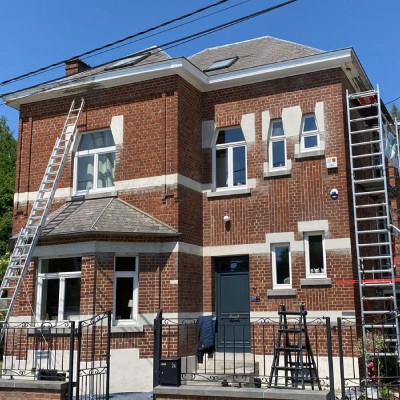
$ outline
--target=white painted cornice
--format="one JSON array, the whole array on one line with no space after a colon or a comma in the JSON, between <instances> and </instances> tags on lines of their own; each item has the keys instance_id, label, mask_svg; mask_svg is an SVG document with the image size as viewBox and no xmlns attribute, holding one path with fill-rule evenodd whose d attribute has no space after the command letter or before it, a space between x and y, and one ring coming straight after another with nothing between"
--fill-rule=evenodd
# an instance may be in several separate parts
<instances>
[{"instance_id":1,"label":"white painted cornice","mask_svg":"<svg viewBox=\"0 0 400 400\"><path fill-rule=\"evenodd\" d=\"M15 92L2 95L3 101L12 107L17 109L24 104L82 93L86 91L119 86L142 81L174 75L178 75L202 92L210 91L296 75L336 68L342 68L357 91L373 88L372 87L353 49L349 48L309 56L301 58L210 76L206 75L185 58L177 58L144 65L118 69L108 70L97 68L75 75Z\"/></svg>"}]
</instances>

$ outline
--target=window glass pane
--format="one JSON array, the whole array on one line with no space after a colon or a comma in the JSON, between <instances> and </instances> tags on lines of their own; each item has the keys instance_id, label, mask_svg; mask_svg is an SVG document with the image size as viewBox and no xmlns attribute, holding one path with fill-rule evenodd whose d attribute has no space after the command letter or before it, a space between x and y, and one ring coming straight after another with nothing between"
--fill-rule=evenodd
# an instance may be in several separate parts
<instances>
[{"instance_id":1,"label":"window glass pane","mask_svg":"<svg viewBox=\"0 0 400 400\"><path fill-rule=\"evenodd\" d=\"M289 253L289 246L274 246L275 253L276 273L276 278L277 284L287 284L287 285L291 284L290 277Z\"/></svg>"},{"instance_id":2,"label":"window glass pane","mask_svg":"<svg viewBox=\"0 0 400 400\"><path fill-rule=\"evenodd\" d=\"M80 296L81 278L67 278L65 281L65 292L64 315L64 319L68 319L71 317L75 317L79 316L80 312Z\"/></svg>"},{"instance_id":3,"label":"window glass pane","mask_svg":"<svg viewBox=\"0 0 400 400\"><path fill-rule=\"evenodd\" d=\"M310 273L325 273L324 267L323 252L322 235L314 235L308 237L309 252L310 268Z\"/></svg>"},{"instance_id":4,"label":"window glass pane","mask_svg":"<svg viewBox=\"0 0 400 400\"><path fill-rule=\"evenodd\" d=\"M99 154L98 159L98 175L97 188L101 188L110 187L114 186L115 178L115 172L114 168L115 162L115 153L106 153L104 154Z\"/></svg>"},{"instance_id":5,"label":"window glass pane","mask_svg":"<svg viewBox=\"0 0 400 400\"><path fill-rule=\"evenodd\" d=\"M305 136L304 139L304 148L313 148L318 146L318 139L316 135L312 135L314 136Z\"/></svg>"},{"instance_id":6,"label":"window glass pane","mask_svg":"<svg viewBox=\"0 0 400 400\"><path fill-rule=\"evenodd\" d=\"M52 279L48 280L43 280L42 291L41 313L40 320L54 320L58 319L59 292L59 286L60 282L59 279Z\"/></svg>"},{"instance_id":7,"label":"window glass pane","mask_svg":"<svg viewBox=\"0 0 400 400\"><path fill-rule=\"evenodd\" d=\"M125 319L132 319L131 311L132 309L129 305L129 301L133 299L133 277L128 278L122 277L116 277L116 289L115 318L116 320Z\"/></svg>"},{"instance_id":8,"label":"window glass pane","mask_svg":"<svg viewBox=\"0 0 400 400\"><path fill-rule=\"evenodd\" d=\"M136 258L134 257L116 257L115 262L115 271L135 271L136 267Z\"/></svg>"},{"instance_id":9,"label":"window glass pane","mask_svg":"<svg viewBox=\"0 0 400 400\"><path fill-rule=\"evenodd\" d=\"M304 119L304 123L303 132L317 131L315 130L317 130L316 119L315 121L315 116L306 116Z\"/></svg>"},{"instance_id":10,"label":"window glass pane","mask_svg":"<svg viewBox=\"0 0 400 400\"><path fill-rule=\"evenodd\" d=\"M90 155L92 156L78 157L77 162L77 190L86 190L93 189L94 171L94 155Z\"/></svg>"},{"instance_id":11,"label":"window glass pane","mask_svg":"<svg viewBox=\"0 0 400 400\"><path fill-rule=\"evenodd\" d=\"M224 187L228 186L228 149L221 149L216 151L216 186L219 187Z\"/></svg>"},{"instance_id":12,"label":"window glass pane","mask_svg":"<svg viewBox=\"0 0 400 400\"><path fill-rule=\"evenodd\" d=\"M249 271L249 263L248 258L234 258L230 259L217 259L216 262L216 271L221 273L222 272L244 272Z\"/></svg>"},{"instance_id":13,"label":"window glass pane","mask_svg":"<svg viewBox=\"0 0 400 400\"><path fill-rule=\"evenodd\" d=\"M237 142L245 141L245 139L241 128L239 127L237 128L236 128L224 130L219 131L217 140L216 144L223 144Z\"/></svg>"},{"instance_id":14,"label":"window glass pane","mask_svg":"<svg viewBox=\"0 0 400 400\"><path fill-rule=\"evenodd\" d=\"M276 141L272 142L272 163L273 168L284 167L285 165L285 141L281 140L280 141Z\"/></svg>"},{"instance_id":15,"label":"window glass pane","mask_svg":"<svg viewBox=\"0 0 400 400\"><path fill-rule=\"evenodd\" d=\"M72 258L62 258L48 259L42 260L41 265L41 273L53 273L68 272L72 272L81 271L81 257L74 257Z\"/></svg>"},{"instance_id":16,"label":"window glass pane","mask_svg":"<svg viewBox=\"0 0 400 400\"><path fill-rule=\"evenodd\" d=\"M284 136L283 125L282 121L275 121L272 123L272 127L271 136L273 137L280 136Z\"/></svg>"},{"instance_id":17,"label":"window glass pane","mask_svg":"<svg viewBox=\"0 0 400 400\"><path fill-rule=\"evenodd\" d=\"M108 131L95 132L83 134L78 147L78 151L90 150L95 149L113 146L115 146L115 144L111 131L107 130Z\"/></svg>"},{"instance_id":18,"label":"window glass pane","mask_svg":"<svg viewBox=\"0 0 400 400\"><path fill-rule=\"evenodd\" d=\"M246 151L244 146L239 147L233 147L233 186L246 185Z\"/></svg>"}]
</instances>

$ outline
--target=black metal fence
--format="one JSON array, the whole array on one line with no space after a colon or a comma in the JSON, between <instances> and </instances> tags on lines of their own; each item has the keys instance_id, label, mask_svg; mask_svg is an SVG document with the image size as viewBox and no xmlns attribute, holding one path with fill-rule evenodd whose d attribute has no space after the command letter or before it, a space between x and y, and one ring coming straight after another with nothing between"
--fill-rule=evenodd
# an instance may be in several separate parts
<instances>
[{"instance_id":1,"label":"black metal fence","mask_svg":"<svg viewBox=\"0 0 400 400\"><path fill-rule=\"evenodd\" d=\"M284 387L288 389L303 389L326 390L330 392L330 398L357 400L374 399L400 399L400 381L399 354L396 345L396 338L384 336L388 333L387 323L370 325L363 338L361 325L352 320L341 318L331 322L330 318L308 319L306 325L306 335L297 318L289 318L285 327L276 318L253 318L247 321L223 320L213 322L213 345L205 348L202 344L202 338L200 318L173 319L163 318L160 312L155 321L154 378L154 386L161 384L191 384L264 388L271 387ZM176 382L171 380L168 370L167 360L179 361L180 375ZM314 362L316 375L314 372L311 360ZM295 371L301 369L300 373Z\"/></svg>"},{"instance_id":2,"label":"black metal fence","mask_svg":"<svg viewBox=\"0 0 400 400\"><path fill-rule=\"evenodd\" d=\"M28 322L10 322L6 324L3 346L1 350L2 358L1 379L22 379L64 381L68 382L68 399L79 398L109 398L109 372L111 313L107 312L84 321L66 321L62 322L52 321L42 323Z\"/></svg>"}]
</instances>

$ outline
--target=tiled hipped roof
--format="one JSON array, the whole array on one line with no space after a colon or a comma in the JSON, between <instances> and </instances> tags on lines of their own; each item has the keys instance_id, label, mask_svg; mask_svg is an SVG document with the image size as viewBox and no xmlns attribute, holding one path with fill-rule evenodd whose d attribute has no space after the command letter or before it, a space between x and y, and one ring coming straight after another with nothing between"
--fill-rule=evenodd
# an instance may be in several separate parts
<instances>
[{"instance_id":1,"label":"tiled hipped roof","mask_svg":"<svg viewBox=\"0 0 400 400\"><path fill-rule=\"evenodd\" d=\"M59 209L50 215L41 235L43 237L61 236L75 234L97 234L102 233L124 235L178 236L179 234L175 229L121 200L117 198L102 198L96 199L68 202Z\"/></svg>"},{"instance_id":2,"label":"tiled hipped roof","mask_svg":"<svg viewBox=\"0 0 400 400\"><path fill-rule=\"evenodd\" d=\"M238 60L228 68L206 72L207 75L215 75L227 72L236 71L259 66L305 57L317 54L324 53L323 51L291 42L266 36L259 38L231 44L212 48L206 49L190 57L189 60L202 71L207 70L214 62L238 56Z\"/></svg>"}]
</instances>

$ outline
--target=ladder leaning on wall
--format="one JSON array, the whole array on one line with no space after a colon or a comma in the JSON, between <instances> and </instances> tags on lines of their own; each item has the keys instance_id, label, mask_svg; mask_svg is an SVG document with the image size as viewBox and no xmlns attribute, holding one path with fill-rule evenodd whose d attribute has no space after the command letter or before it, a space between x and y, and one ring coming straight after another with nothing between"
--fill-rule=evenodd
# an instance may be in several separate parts
<instances>
[{"instance_id":1,"label":"ladder leaning on wall","mask_svg":"<svg viewBox=\"0 0 400 400\"><path fill-rule=\"evenodd\" d=\"M79 106L75 106L75 99L72 103L61 134L54 146L43 177L41 182L40 187L25 226L19 233L2 282L0 288L0 312L4 314L4 322L1 328L0 335L0 341L2 341L4 336L5 330L14 306L17 296L26 274L37 242L50 210L54 195L72 144L77 131L77 127L84 105L84 99L82 99Z\"/></svg>"},{"instance_id":2,"label":"ladder leaning on wall","mask_svg":"<svg viewBox=\"0 0 400 400\"><path fill-rule=\"evenodd\" d=\"M399 347L400 343L396 289L396 282L400 281L395 274L395 255L392 219L389 192L391 188L390 181L398 178L399 160L397 126L389 121L382 110L379 88L365 92L346 94L352 191L358 277L357 281L359 289L363 338L367 333L384 335L387 345L386 352L399 357ZM389 176L389 171L395 171L394 177Z\"/></svg>"}]
</instances>

